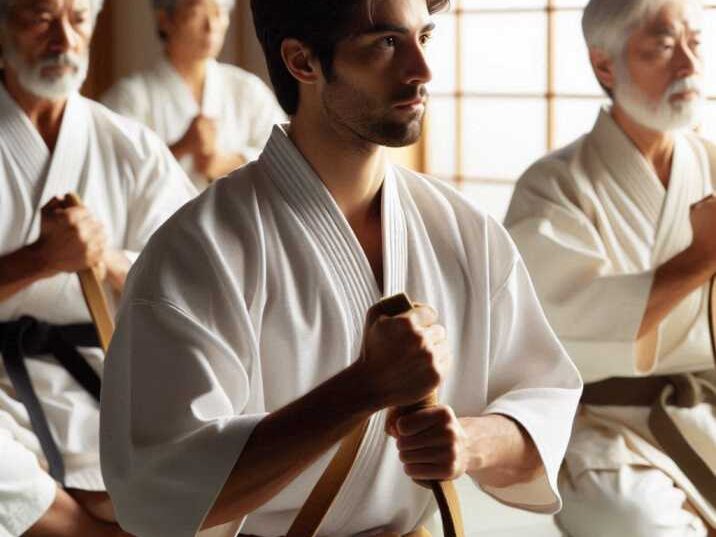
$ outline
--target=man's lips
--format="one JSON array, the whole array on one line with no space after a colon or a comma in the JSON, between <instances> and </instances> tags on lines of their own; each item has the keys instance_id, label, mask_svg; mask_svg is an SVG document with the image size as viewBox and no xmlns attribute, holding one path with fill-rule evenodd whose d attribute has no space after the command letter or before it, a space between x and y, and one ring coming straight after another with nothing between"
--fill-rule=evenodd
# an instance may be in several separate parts
<instances>
[{"instance_id":1,"label":"man's lips","mask_svg":"<svg viewBox=\"0 0 716 537\"><path fill-rule=\"evenodd\" d=\"M394 107L400 109L408 109L424 105L425 103L425 97L418 97L405 101L401 101L395 104Z\"/></svg>"},{"instance_id":2,"label":"man's lips","mask_svg":"<svg viewBox=\"0 0 716 537\"><path fill-rule=\"evenodd\" d=\"M41 70L43 74L50 75L60 75L69 72L75 72L76 68L73 66L65 64L52 64L43 66Z\"/></svg>"},{"instance_id":3,"label":"man's lips","mask_svg":"<svg viewBox=\"0 0 716 537\"><path fill-rule=\"evenodd\" d=\"M691 100L697 98L700 94L700 92L696 90L688 90L679 92L672 95L671 98L673 100Z\"/></svg>"}]
</instances>

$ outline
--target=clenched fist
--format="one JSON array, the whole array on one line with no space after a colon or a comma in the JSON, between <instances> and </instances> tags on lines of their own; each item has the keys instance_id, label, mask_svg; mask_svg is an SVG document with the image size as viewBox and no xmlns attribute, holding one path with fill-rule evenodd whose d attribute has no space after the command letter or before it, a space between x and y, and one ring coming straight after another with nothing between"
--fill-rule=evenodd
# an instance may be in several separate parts
<instances>
[{"instance_id":1,"label":"clenched fist","mask_svg":"<svg viewBox=\"0 0 716 537\"><path fill-rule=\"evenodd\" d=\"M450 361L450 353L445 330L438 322L437 312L428 306L417 305L407 312L394 317L382 316L374 306L368 313L362 351L359 363L363 371L362 379L375 404L376 410L388 407L409 405L417 402L429 395L437 388L446 371Z\"/></svg>"},{"instance_id":2,"label":"clenched fist","mask_svg":"<svg viewBox=\"0 0 716 537\"><path fill-rule=\"evenodd\" d=\"M107 239L102 225L84 206L66 207L64 199L55 197L48 202L42 209L41 216L41 229L37 244L42 258L48 269L54 272L75 272L90 268L97 268L102 272L102 266L107 247Z\"/></svg>"}]
</instances>

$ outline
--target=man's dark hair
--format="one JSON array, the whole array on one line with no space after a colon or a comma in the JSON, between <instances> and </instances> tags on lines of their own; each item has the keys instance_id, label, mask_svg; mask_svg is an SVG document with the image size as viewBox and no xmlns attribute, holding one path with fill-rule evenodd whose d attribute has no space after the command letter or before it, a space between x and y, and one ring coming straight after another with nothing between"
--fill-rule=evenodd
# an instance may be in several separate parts
<instances>
[{"instance_id":1,"label":"man's dark hair","mask_svg":"<svg viewBox=\"0 0 716 537\"><path fill-rule=\"evenodd\" d=\"M292 75L284 64L281 53L281 45L286 38L295 38L309 47L319 60L326 78L332 75L334 51L337 43L348 35L361 15L366 12L371 13L376 0L251 0L251 6L256 33L264 51L271 80L279 102L287 115L294 115L298 109L299 93L298 82ZM431 14L449 7L451 0L426 0L428 9Z\"/></svg>"}]
</instances>

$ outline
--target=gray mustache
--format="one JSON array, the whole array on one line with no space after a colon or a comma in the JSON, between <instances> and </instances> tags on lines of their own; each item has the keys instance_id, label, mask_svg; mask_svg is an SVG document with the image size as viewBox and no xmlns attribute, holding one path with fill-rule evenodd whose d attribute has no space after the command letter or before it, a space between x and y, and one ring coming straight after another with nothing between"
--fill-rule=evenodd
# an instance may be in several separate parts
<instances>
[{"instance_id":1,"label":"gray mustache","mask_svg":"<svg viewBox=\"0 0 716 537\"><path fill-rule=\"evenodd\" d=\"M70 67L76 69L76 70L80 68L80 59L76 55L68 53L63 53L46 57L40 60L37 64L41 67Z\"/></svg>"}]
</instances>

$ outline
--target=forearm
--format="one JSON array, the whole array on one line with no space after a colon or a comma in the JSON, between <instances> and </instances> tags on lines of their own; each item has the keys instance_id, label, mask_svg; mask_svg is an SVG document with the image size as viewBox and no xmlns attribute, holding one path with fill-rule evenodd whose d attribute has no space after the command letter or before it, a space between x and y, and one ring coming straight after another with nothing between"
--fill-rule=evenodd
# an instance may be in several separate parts
<instances>
[{"instance_id":1,"label":"forearm","mask_svg":"<svg viewBox=\"0 0 716 537\"><path fill-rule=\"evenodd\" d=\"M131 262L123 251L111 250L113 251L108 251L105 257L105 263L107 271L106 275L107 281L115 292L120 295L123 290L124 286L129 271L131 267Z\"/></svg>"},{"instance_id":2,"label":"forearm","mask_svg":"<svg viewBox=\"0 0 716 537\"><path fill-rule=\"evenodd\" d=\"M54 501L50 507L35 524L24 533L24 537L73 537L79 535L91 535L95 537L132 537L123 531L118 525L97 519L87 512L83 508L75 499L62 488L58 487Z\"/></svg>"},{"instance_id":3,"label":"forearm","mask_svg":"<svg viewBox=\"0 0 716 537\"><path fill-rule=\"evenodd\" d=\"M53 276L56 272L49 268L42 255L41 248L37 242L26 246L12 253L0 257L0 302L7 299L39 280Z\"/></svg>"},{"instance_id":4,"label":"forearm","mask_svg":"<svg viewBox=\"0 0 716 537\"><path fill-rule=\"evenodd\" d=\"M466 462L466 471L474 479L484 485L495 487L505 487L519 483L531 481L544 471L541 459L534 443L525 429L512 419L502 415L492 414L484 416L460 418L459 421L467 437Z\"/></svg>"},{"instance_id":5,"label":"forearm","mask_svg":"<svg viewBox=\"0 0 716 537\"><path fill-rule=\"evenodd\" d=\"M714 268L700 255L691 248L688 248L658 268L655 274L654 280L645 312L639 331L638 336L641 337L657 327L660 322L686 297L692 292L709 281L714 273Z\"/></svg>"},{"instance_id":6,"label":"forearm","mask_svg":"<svg viewBox=\"0 0 716 537\"><path fill-rule=\"evenodd\" d=\"M269 415L258 424L248 441L206 520L204 527L211 527L245 516L275 496L312 463L377 409L372 404L373 397L369 393L362 391L365 383L358 382L357 365L346 369L296 401Z\"/></svg>"}]
</instances>

